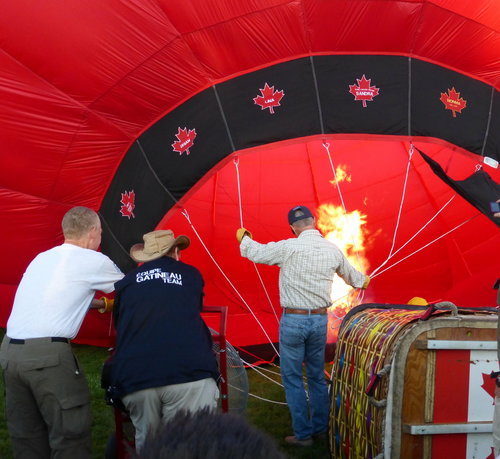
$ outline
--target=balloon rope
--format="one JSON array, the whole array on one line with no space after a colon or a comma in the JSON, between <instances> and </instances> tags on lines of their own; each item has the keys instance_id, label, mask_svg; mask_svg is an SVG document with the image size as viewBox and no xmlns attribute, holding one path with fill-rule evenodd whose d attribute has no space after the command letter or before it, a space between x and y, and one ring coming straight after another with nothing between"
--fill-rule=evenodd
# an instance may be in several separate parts
<instances>
[{"instance_id":1,"label":"balloon rope","mask_svg":"<svg viewBox=\"0 0 500 459\"><path fill-rule=\"evenodd\" d=\"M389 254L385 260L381 264L372 274L375 273L389 261L392 256L395 245L398 230L401 218L402 210L404 202L406 191L407 184L411 162L412 157L414 152L413 144L410 144L410 148L408 158L402 194L397 218L393 236L391 250L390 248ZM372 275L369 276L372 277Z\"/></svg>"},{"instance_id":2,"label":"balloon rope","mask_svg":"<svg viewBox=\"0 0 500 459\"><path fill-rule=\"evenodd\" d=\"M191 221L188 213L186 209L183 209L181 212L188 222L198 239L209 256L215 265L219 270L223 276L236 293L242 302L247 308L254 318L258 324L271 345L278 356L279 354L277 350L269 336L263 326L247 303L222 269L213 256L199 234Z\"/></svg>"},{"instance_id":3,"label":"balloon rope","mask_svg":"<svg viewBox=\"0 0 500 459\"><path fill-rule=\"evenodd\" d=\"M113 314L110 314L109 325L108 332L108 336L111 336L113 320Z\"/></svg>"},{"instance_id":4,"label":"balloon rope","mask_svg":"<svg viewBox=\"0 0 500 459\"><path fill-rule=\"evenodd\" d=\"M393 264L389 266L385 269L370 277L373 278L385 272L403 261L419 252L432 244L442 238L464 225L480 215L482 214L476 214L476 215L470 218L458 225L453 228L442 235L436 238L432 241L410 254Z\"/></svg>"},{"instance_id":5,"label":"balloon rope","mask_svg":"<svg viewBox=\"0 0 500 459\"><path fill-rule=\"evenodd\" d=\"M260 400L263 401L280 405L285 405L286 407L287 403L285 402L281 402L264 398L256 395L252 393L248 392L248 396L250 396L252 397ZM244 391L240 388L233 386L229 384L229 386L241 392L243 392Z\"/></svg>"},{"instance_id":6,"label":"balloon rope","mask_svg":"<svg viewBox=\"0 0 500 459\"><path fill-rule=\"evenodd\" d=\"M405 176L403 187L400 204L395 228L393 237L392 244L389 254L388 259L390 258L393 252L395 245L397 234L399 227L403 207L406 194L406 191L409 173L412 158L414 152L414 148L413 144L410 144L410 148L409 152Z\"/></svg>"},{"instance_id":7,"label":"balloon rope","mask_svg":"<svg viewBox=\"0 0 500 459\"><path fill-rule=\"evenodd\" d=\"M255 371L259 374L273 383L282 387L284 387L282 384L272 378L269 377L264 374L261 370L266 370L263 368L256 369L259 367L251 364L242 359L243 363L251 369ZM285 402L280 402L260 397L254 394L250 393L248 393L248 395L263 401L281 405L287 405L287 403ZM275 375L279 375L279 373L274 372L270 372ZM234 389L242 391L240 388L234 387Z\"/></svg>"},{"instance_id":8,"label":"balloon rope","mask_svg":"<svg viewBox=\"0 0 500 459\"><path fill-rule=\"evenodd\" d=\"M265 375L260 369L256 369L259 368L255 365L250 364L242 359L242 362L247 366L261 375L265 378L279 386L284 387L283 384L280 383L274 379L269 376ZM270 372L274 375L279 376L280 374L281 373L275 372Z\"/></svg>"},{"instance_id":9,"label":"balloon rope","mask_svg":"<svg viewBox=\"0 0 500 459\"><path fill-rule=\"evenodd\" d=\"M235 157L233 161L235 165L236 175L238 194L238 201L240 217L240 227L244 227L243 220L242 204L241 191L240 181L239 166L239 158ZM276 310L272 302L269 294L256 263L253 262L253 265L256 272L258 278L263 289L269 304L277 322L279 325L279 319L277 315Z\"/></svg>"},{"instance_id":10,"label":"balloon rope","mask_svg":"<svg viewBox=\"0 0 500 459\"><path fill-rule=\"evenodd\" d=\"M253 369L259 369L259 371L268 373L278 377L280 376L280 372L265 367L258 364L248 362L243 359L241 359L245 366L250 368ZM272 365L276 367L276 368L280 368L274 364Z\"/></svg>"},{"instance_id":11,"label":"balloon rope","mask_svg":"<svg viewBox=\"0 0 500 459\"><path fill-rule=\"evenodd\" d=\"M358 264L358 266L361 266L358 249L355 240L353 231L351 231L351 226L347 217L347 212L345 204L338 180L337 181L337 176L334 163L329 149L330 145L327 141L322 144L327 153L335 183L341 202L343 210L343 215L350 233Z\"/></svg>"},{"instance_id":12,"label":"balloon rope","mask_svg":"<svg viewBox=\"0 0 500 459\"><path fill-rule=\"evenodd\" d=\"M343 215L349 231L352 241L356 256L357 264L360 268L361 264L359 254L359 253L354 236L354 232L351 230L351 226L347 217L347 212L345 204L343 197L337 177L335 166L329 149L330 145L328 142L323 142L323 146L327 154L336 186L341 202L343 210ZM357 305L364 297L364 291L362 292L360 288L354 301Z\"/></svg>"},{"instance_id":13,"label":"balloon rope","mask_svg":"<svg viewBox=\"0 0 500 459\"><path fill-rule=\"evenodd\" d=\"M419 234L447 207L456 196L456 194L454 194L435 214L431 219L429 219L427 223L426 223L409 239L398 249L394 252L390 258L394 257L398 252L399 252L407 245ZM377 273L380 268L384 265L380 265L379 267L374 270L370 276L371 277Z\"/></svg>"},{"instance_id":14,"label":"balloon rope","mask_svg":"<svg viewBox=\"0 0 500 459\"><path fill-rule=\"evenodd\" d=\"M101 213L99 213L100 221L101 219L101 224L104 224L106 230L113 239L117 245L126 256L129 257L129 252L125 249L111 229L107 222Z\"/></svg>"},{"instance_id":15,"label":"balloon rope","mask_svg":"<svg viewBox=\"0 0 500 459\"><path fill-rule=\"evenodd\" d=\"M347 213L345 203L343 199L343 197L337 178L335 167L332 159L331 154L329 149L330 145L328 142L325 142L322 144L325 149L327 153L330 164L335 182L339 195L343 209L345 214Z\"/></svg>"},{"instance_id":16,"label":"balloon rope","mask_svg":"<svg viewBox=\"0 0 500 459\"><path fill-rule=\"evenodd\" d=\"M244 227L243 220L242 208L241 189L240 185L239 164L239 160L238 156L236 156L233 161L235 165L236 174L237 178L238 201L239 206L240 226L240 227Z\"/></svg>"}]
</instances>

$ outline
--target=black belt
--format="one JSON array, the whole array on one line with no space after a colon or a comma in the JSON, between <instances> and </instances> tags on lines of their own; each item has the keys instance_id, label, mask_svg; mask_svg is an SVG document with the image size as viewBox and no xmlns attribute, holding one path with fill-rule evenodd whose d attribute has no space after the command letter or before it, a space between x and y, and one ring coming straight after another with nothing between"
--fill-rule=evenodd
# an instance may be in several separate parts
<instances>
[{"instance_id":1,"label":"black belt","mask_svg":"<svg viewBox=\"0 0 500 459\"><path fill-rule=\"evenodd\" d=\"M58 337L50 337L51 342L60 342L69 343L69 339L68 338ZM9 344L25 344L26 339L16 339L10 338Z\"/></svg>"}]
</instances>

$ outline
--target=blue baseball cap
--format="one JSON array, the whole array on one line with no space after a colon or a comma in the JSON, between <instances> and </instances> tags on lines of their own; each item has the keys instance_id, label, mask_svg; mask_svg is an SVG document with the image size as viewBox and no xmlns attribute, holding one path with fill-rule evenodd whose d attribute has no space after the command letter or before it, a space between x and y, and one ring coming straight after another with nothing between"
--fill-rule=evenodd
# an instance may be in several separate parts
<instances>
[{"instance_id":1,"label":"blue baseball cap","mask_svg":"<svg viewBox=\"0 0 500 459\"><path fill-rule=\"evenodd\" d=\"M310 208L308 208L304 206L297 206L293 208L288 212L288 221L290 225L291 225L297 221L300 220L313 217L313 215L309 209Z\"/></svg>"}]
</instances>

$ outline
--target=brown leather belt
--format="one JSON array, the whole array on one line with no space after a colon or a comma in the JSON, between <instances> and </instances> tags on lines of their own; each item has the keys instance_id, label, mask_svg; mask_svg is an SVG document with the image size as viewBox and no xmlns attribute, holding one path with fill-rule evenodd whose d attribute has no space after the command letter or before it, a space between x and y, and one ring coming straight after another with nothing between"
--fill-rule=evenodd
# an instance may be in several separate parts
<instances>
[{"instance_id":1,"label":"brown leather belt","mask_svg":"<svg viewBox=\"0 0 500 459\"><path fill-rule=\"evenodd\" d=\"M314 314L320 314L322 315L327 314L327 307L322 307L324 308L310 309L286 308L284 308L284 313L287 314L303 314L307 315Z\"/></svg>"}]
</instances>

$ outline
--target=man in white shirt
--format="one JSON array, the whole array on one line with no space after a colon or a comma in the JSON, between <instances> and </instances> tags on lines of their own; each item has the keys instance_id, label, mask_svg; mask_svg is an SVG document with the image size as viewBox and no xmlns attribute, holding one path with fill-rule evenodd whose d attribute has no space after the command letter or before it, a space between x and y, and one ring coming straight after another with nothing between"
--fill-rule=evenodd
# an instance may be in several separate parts
<instances>
[{"instance_id":1,"label":"man in white shirt","mask_svg":"<svg viewBox=\"0 0 500 459\"><path fill-rule=\"evenodd\" d=\"M114 283L122 278L123 274L108 257L97 251L101 241L101 224L97 213L85 207L74 207L65 214L62 221L64 243L36 256L25 272L17 290L0 353L0 363L4 373L6 393L6 416L15 458L29 459L34 458L70 459L91 458L91 431L90 394L84 374L71 350L70 341L78 332L88 309L102 306L103 300L93 300L96 290L108 293L114 291Z\"/></svg>"},{"instance_id":2,"label":"man in white shirt","mask_svg":"<svg viewBox=\"0 0 500 459\"><path fill-rule=\"evenodd\" d=\"M329 407L328 391L324 375L325 353L328 320L327 309L331 304L331 291L334 275L338 274L346 283L357 288L366 288L370 278L353 268L338 247L323 238L319 231L315 228L315 218L306 206L296 206L288 212L288 221L292 231L298 237L265 244L261 244L253 240L251 233L244 228L238 229L236 237L240 244L240 254L251 261L280 267L279 282L280 303L283 309L279 332L281 373L287 401L291 415L294 435L284 438L287 443L299 446L311 446L314 438L325 438L328 429ZM306 367L309 401L306 398L302 372L303 363Z\"/></svg>"}]
</instances>

